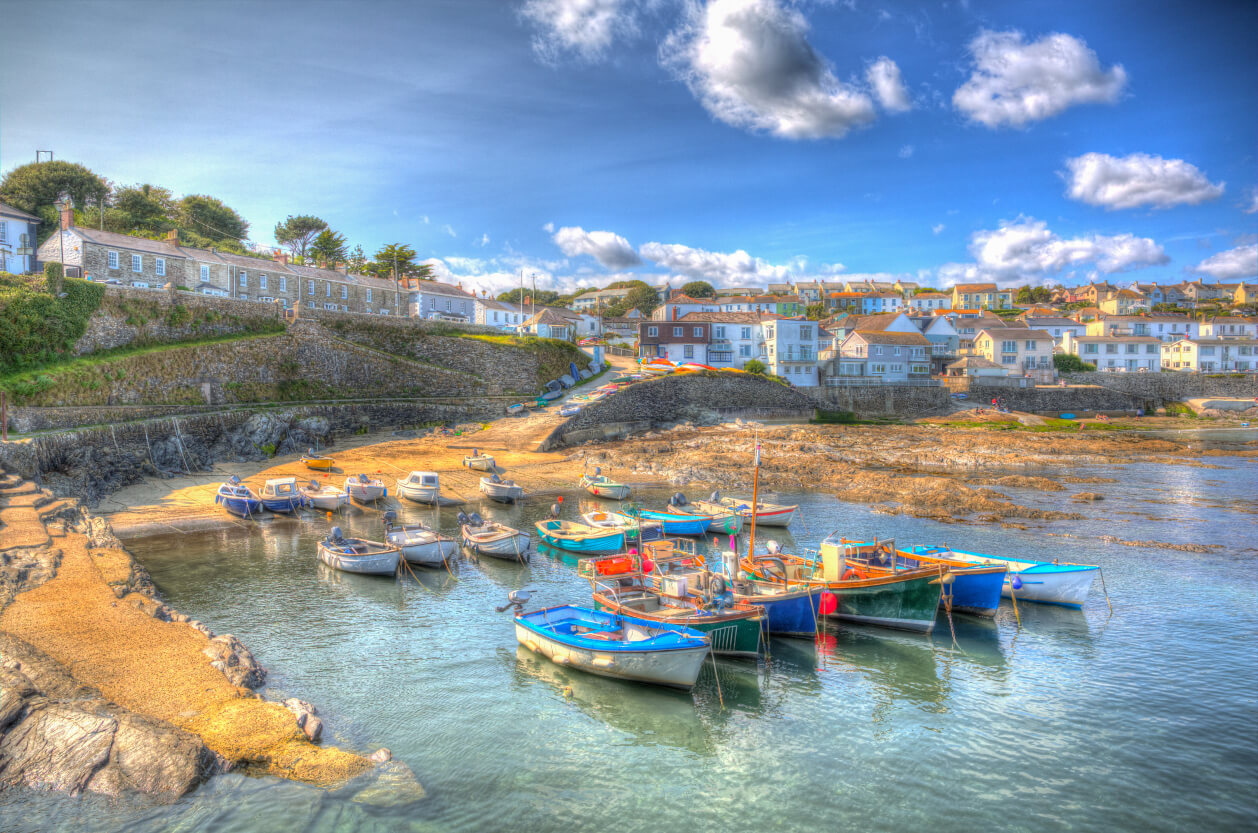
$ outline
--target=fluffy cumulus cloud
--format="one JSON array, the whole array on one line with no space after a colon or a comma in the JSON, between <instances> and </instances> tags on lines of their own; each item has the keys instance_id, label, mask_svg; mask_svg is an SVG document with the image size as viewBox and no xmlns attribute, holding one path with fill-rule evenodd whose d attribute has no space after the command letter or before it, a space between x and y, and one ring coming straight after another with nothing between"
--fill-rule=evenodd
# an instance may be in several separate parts
<instances>
[{"instance_id":1,"label":"fluffy cumulus cloud","mask_svg":"<svg viewBox=\"0 0 1258 833\"><path fill-rule=\"evenodd\" d=\"M973 74L953 95L953 105L970 119L992 128L1004 126L1018 127L1054 116L1075 104L1112 102L1118 99L1128 78L1121 64L1103 68L1096 54L1082 40L1057 32L1028 44L1020 31L997 32L984 30L968 46L974 66Z\"/></svg>"},{"instance_id":2,"label":"fluffy cumulus cloud","mask_svg":"<svg viewBox=\"0 0 1258 833\"><path fill-rule=\"evenodd\" d=\"M594 61L603 58L615 39L634 35L637 31L637 0L527 0L521 8L521 15L536 27L537 33L533 40L534 51L544 60L553 61L566 54L571 54L587 61Z\"/></svg>"},{"instance_id":3,"label":"fluffy cumulus cloud","mask_svg":"<svg viewBox=\"0 0 1258 833\"><path fill-rule=\"evenodd\" d=\"M863 89L841 82L807 39L808 23L798 10L777 0L710 0L703 6L692 6L687 21L666 39L660 50L662 59L689 87L693 94L715 118L733 126L790 139L813 139L843 136L850 130L875 120L875 108L870 96Z\"/></svg>"},{"instance_id":4,"label":"fluffy cumulus cloud","mask_svg":"<svg viewBox=\"0 0 1258 833\"><path fill-rule=\"evenodd\" d=\"M784 265L776 265L740 250L730 253L716 252L684 245L650 242L640 248L641 255L676 274L681 279L707 281L715 286L762 286L768 282L807 279L808 260L798 255ZM812 271L823 274L833 274L842 270L842 264L820 264Z\"/></svg>"},{"instance_id":5,"label":"fluffy cumulus cloud","mask_svg":"<svg viewBox=\"0 0 1258 833\"><path fill-rule=\"evenodd\" d=\"M1067 160L1068 196L1075 200L1109 209L1125 209L1146 206L1164 208L1185 204L1194 205L1217 198L1224 193L1224 183L1211 183L1202 171L1186 161L1139 153L1120 158L1100 153L1090 153Z\"/></svg>"},{"instance_id":6,"label":"fluffy cumulus cloud","mask_svg":"<svg viewBox=\"0 0 1258 833\"><path fill-rule=\"evenodd\" d=\"M866 77L875 97L882 108L891 113L907 112L912 106L908 92L902 80L900 69L894 61L884 56L879 58L867 68Z\"/></svg>"},{"instance_id":7,"label":"fluffy cumulus cloud","mask_svg":"<svg viewBox=\"0 0 1258 833\"><path fill-rule=\"evenodd\" d=\"M1223 280L1238 280L1258 277L1258 243L1239 247L1211 256L1194 267L1195 271Z\"/></svg>"},{"instance_id":8,"label":"fluffy cumulus cloud","mask_svg":"<svg viewBox=\"0 0 1258 833\"><path fill-rule=\"evenodd\" d=\"M1251 190L1249 202L1243 210L1248 214L1258 213L1258 187Z\"/></svg>"},{"instance_id":9,"label":"fluffy cumulus cloud","mask_svg":"<svg viewBox=\"0 0 1258 833\"><path fill-rule=\"evenodd\" d=\"M609 231L587 231L580 227L561 227L554 233L553 239L563 253L570 257L590 255L605 267L613 269L626 269L641 263L641 258L625 238Z\"/></svg>"},{"instance_id":10,"label":"fluffy cumulus cloud","mask_svg":"<svg viewBox=\"0 0 1258 833\"><path fill-rule=\"evenodd\" d=\"M1042 281L1065 270L1093 266L1098 273L1108 274L1168 263L1170 259L1155 241L1130 234L1110 235L1090 235L1073 238L1062 238L1050 230L1045 222L1030 218L1020 217L993 230L981 230L972 234L969 249L975 262L947 264L936 271L937 278L944 285L970 281L992 281L1000 283L1019 283L1027 281Z\"/></svg>"}]
</instances>

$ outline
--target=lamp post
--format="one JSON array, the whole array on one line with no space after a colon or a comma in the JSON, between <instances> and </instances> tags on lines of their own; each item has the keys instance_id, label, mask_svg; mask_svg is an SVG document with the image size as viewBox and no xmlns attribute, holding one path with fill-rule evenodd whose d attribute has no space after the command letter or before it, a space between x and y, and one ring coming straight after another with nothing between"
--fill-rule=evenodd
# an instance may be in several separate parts
<instances>
[{"instance_id":1,"label":"lamp post","mask_svg":"<svg viewBox=\"0 0 1258 833\"><path fill-rule=\"evenodd\" d=\"M62 277L64 278L65 274L64 247L64 235L65 231L64 224L64 212L71 207L70 198L67 196L61 199L56 205L59 211L58 221L59 227L58 235L59 239L60 256L60 260L62 268Z\"/></svg>"}]
</instances>

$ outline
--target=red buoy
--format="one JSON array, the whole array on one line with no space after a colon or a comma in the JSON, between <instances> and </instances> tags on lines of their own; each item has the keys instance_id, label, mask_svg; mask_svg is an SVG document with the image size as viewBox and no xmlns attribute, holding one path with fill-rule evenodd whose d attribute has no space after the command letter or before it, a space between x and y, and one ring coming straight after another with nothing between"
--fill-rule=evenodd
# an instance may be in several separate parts
<instances>
[{"instance_id":1,"label":"red buoy","mask_svg":"<svg viewBox=\"0 0 1258 833\"><path fill-rule=\"evenodd\" d=\"M819 601L819 612L823 615L828 615L832 614L837 610L838 604L838 600L836 595L828 591L821 593Z\"/></svg>"},{"instance_id":2,"label":"red buoy","mask_svg":"<svg viewBox=\"0 0 1258 833\"><path fill-rule=\"evenodd\" d=\"M642 562L642 569L643 573L648 574L653 572L654 567L654 563L649 559L644 559Z\"/></svg>"}]
</instances>

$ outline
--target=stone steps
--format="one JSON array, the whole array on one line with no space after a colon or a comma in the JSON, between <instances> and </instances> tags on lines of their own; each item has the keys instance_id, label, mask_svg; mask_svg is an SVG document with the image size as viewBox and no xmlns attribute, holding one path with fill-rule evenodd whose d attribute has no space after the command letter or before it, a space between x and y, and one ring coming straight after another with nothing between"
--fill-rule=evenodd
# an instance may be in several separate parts
<instances>
[{"instance_id":1,"label":"stone steps","mask_svg":"<svg viewBox=\"0 0 1258 833\"><path fill-rule=\"evenodd\" d=\"M32 548L47 545L51 539L40 517L39 511L33 507L6 507L0 510L0 553L23 548Z\"/></svg>"},{"instance_id":2,"label":"stone steps","mask_svg":"<svg viewBox=\"0 0 1258 833\"><path fill-rule=\"evenodd\" d=\"M17 483L13 484L0 486L0 500L6 497L33 494L40 492L40 487L32 481L22 481L19 479Z\"/></svg>"},{"instance_id":3,"label":"stone steps","mask_svg":"<svg viewBox=\"0 0 1258 833\"><path fill-rule=\"evenodd\" d=\"M26 507L37 508L54 500L53 496L48 492L42 490L32 493L24 493L15 495L7 494L0 494L0 508L17 507Z\"/></svg>"}]
</instances>

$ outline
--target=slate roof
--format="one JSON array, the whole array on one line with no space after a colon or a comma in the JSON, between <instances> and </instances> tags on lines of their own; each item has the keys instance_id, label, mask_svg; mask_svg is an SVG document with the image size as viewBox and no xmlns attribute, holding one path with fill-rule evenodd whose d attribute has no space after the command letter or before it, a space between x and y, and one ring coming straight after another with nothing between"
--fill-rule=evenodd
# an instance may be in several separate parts
<instances>
[{"instance_id":1,"label":"slate roof","mask_svg":"<svg viewBox=\"0 0 1258 833\"><path fill-rule=\"evenodd\" d=\"M0 202L0 215L22 219L26 220L30 222L41 223L42 219L2 202Z\"/></svg>"}]
</instances>

